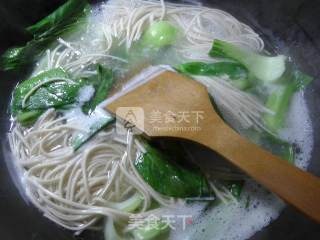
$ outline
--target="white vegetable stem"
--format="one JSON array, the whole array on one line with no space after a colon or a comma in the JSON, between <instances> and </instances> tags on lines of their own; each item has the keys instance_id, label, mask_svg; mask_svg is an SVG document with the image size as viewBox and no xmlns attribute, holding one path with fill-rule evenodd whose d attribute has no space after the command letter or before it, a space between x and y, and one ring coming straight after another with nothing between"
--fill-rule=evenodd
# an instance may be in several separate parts
<instances>
[{"instance_id":1,"label":"white vegetable stem","mask_svg":"<svg viewBox=\"0 0 320 240\"><path fill-rule=\"evenodd\" d=\"M282 55L279 55L274 57L264 56L246 48L242 48L233 44L216 39L214 41L213 46L209 54L212 57L225 57L234 59L241 63L253 74L260 80L267 82L273 82L280 78L285 71L285 67L286 57Z\"/></svg>"}]
</instances>

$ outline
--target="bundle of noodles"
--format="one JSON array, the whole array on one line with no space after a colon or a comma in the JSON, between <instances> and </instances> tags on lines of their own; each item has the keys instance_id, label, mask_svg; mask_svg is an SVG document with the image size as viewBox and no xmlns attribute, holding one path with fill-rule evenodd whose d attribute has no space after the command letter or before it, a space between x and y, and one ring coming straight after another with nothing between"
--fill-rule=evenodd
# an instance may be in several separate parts
<instances>
[{"instance_id":1,"label":"bundle of noodles","mask_svg":"<svg viewBox=\"0 0 320 240\"><path fill-rule=\"evenodd\" d=\"M139 214L146 213L153 199L164 207L174 207L176 199L166 197L156 192L141 178L133 164L133 160L138 152L144 151L138 141L129 134L127 139L120 138L112 127L101 132L88 143L86 147L75 152L70 142L75 131L88 131L77 127L67 122L65 117L60 116L52 109L43 114L31 129L24 129L17 125L9 135L11 148L19 166L23 168L27 194L33 203L44 212L45 216L62 226L72 230L79 231L95 225L102 216L108 216L117 219L127 219L130 214L127 208L133 204Z\"/></svg>"},{"instance_id":2,"label":"bundle of noodles","mask_svg":"<svg viewBox=\"0 0 320 240\"><path fill-rule=\"evenodd\" d=\"M46 216L60 225L73 230L79 231L92 227L99 226L99 219L103 216L109 216L115 220L129 218L128 205L132 206L137 214L149 214L151 201L156 201L160 207L176 207L180 200L163 196L151 188L141 177L132 162L140 152L144 152L142 145L128 133L126 140L116 135L114 124L100 132L82 148L75 152L70 141L76 133L89 130L74 124L71 119L51 109L42 115L31 128L24 128L17 123L9 135L10 145L18 164L23 170L27 193L33 203L44 212ZM91 76L96 74L92 66L98 63L109 66L122 72L126 72L127 59L112 54L112 47L124 45L129 52L135 41L139 40L148 26L157 20L167 20L180 30L179 42L172 46L171 50L176 51L181 63L187 60L195 60L218 61L208 57L208 52L211 47L212 40L217 38L258 51L264 50L263 42L253 30L227 13L220 10L181 4L164 4L164 2L137 0L130 1L116 0L102 5L93 16L83 36L66 39L59 38L54 46L47 51L34 73L34 75L44 70L60 67L76 78ZM205 85L219 107L232 114L234 119L247 128L252 126L262 129L261 116L268 111L256 98L235 88L224 78L209 79L204 77L195 78ZM223 200L233 197L227 192L221 191L211 184L213 191Z\"/></svg>"},{"instance_id":3,"label":"bundle of noodles","mask_svg":"<svg viewBox=\"0 0 320 240\"><path fill-rule=\"evenodd\" d=\"M104 5L103 12L105 21L101 25L105 37L106 47L108 51L115 42L120 45L124 43L129 50L134 42L139 40L143 34L144 30L154 22L161 20L169 21L181 31L181 39L175 46L178 50L186 59L193 60L204 60L213 61L207 55L214 39L219 39L260 52L264 49L264 42L250 27L240 22L229 14L221 10L191 5L177 4L165 4L163 0L159 1L154 1L134 0L132 1L121 0L119 1L111 1Z\"/></svg>"}]
</instances>

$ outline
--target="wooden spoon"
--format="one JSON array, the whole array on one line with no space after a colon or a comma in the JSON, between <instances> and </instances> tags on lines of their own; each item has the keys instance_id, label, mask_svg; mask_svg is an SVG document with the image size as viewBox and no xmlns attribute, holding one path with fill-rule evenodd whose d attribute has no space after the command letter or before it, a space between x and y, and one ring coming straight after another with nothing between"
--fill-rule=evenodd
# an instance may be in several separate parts
<instances>
[{"instance_id":1,"label":"wooden spoon","mask_svg":"<svg viewBox=\"0 0 320 240\"><path fill-rule=\"evenodd\" d=\"M320 223L320 179L295 167L284 160L259 147L241 136L226 124L215 111L210 101L207 90L204 86L193 80L175 73L167 71L112 102L106 106L106 109L121 119L127 120L145 133L148 137L170 137L186 139L199 143L215 151L221 155L267 188L311 218ZM128 120L128 115L132 116Z\"/></svg>"}]
</instances>

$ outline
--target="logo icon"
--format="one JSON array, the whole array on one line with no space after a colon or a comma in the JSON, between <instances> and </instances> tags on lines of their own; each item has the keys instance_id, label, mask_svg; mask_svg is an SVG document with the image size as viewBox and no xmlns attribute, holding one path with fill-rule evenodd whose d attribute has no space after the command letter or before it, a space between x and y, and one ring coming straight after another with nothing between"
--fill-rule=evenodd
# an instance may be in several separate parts
<instances>
[{"instance_id":1,"label":"logo icon","mask_svg":"<svg viewBox=\"0 0 320 240\"><path fill-rule=\"evenodd\" d=\"M128 130L131 130L133 134L141 134L144 129L144 111L142 108L138 107L118 107L116 111L116 115L120 117L119 120L117 117L116 125L116 129L117 133L123 135L127 134Z\"/></svg>"}]
</instances>

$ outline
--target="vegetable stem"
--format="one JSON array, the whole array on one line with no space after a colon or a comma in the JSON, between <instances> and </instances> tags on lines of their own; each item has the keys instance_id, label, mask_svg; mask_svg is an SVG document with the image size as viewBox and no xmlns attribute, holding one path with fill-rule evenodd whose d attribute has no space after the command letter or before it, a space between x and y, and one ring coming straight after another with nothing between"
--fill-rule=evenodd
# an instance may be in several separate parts
<instances>
[{"instance_id":1,"label":"vegetable stem","mask_svg":"<svg viewBox=\"0 0 320 240\"><path fill-rule=\"evenodd\" d=\"M159 237L166 233L170 230L169 225L160 220L152 224L152 226L148 226L147 224L143 227L135 228L132 232L133 235L135 240L146 240L159 239Z\"/></svg>"},{"instance_id":2,"label":"vegetable stem","mask_svg":"<svg viewBox=\"0 0 320 240\"><path fill-rule=\"evenodd\" d=\"M273 82L279 79L285 71L286 65L285 67L286 57L282 55L272 57L268 56L264 56L257 53L248 49L242 48L227 42L216 39L213 43L213 45L209 53L210 57L215 57L230 58L235 60L239 62L245 66L252 74L260 80L264 82Z\"/></svg>"},{"instance_id":3,"label":"vegetable stem","mask_svg":"<svg viewBox=\"0 0 320 240\"><path fill-rule=\"evenodd\" d=\"M0 69L7 71L17 69L31 65L37 58L41 56L46 48L56 41L57 38L78 30L78 27L83 25L87 16L90 6L86 0L69 0L52 13L35 24L27 28L26 31L32 34L32 39L23 46L15 47L6 50L0 59Z\"/></svg>"},{"instance_id":4,"label":"vegetable stem","mask_svg":"<svg viewBox=\"0 0 320 240\"><path fill-rule=\"evenodd\" d=\"M180 198L185 198L207 196L211 194L206 178L201 173L195 169L190 169L185 167L180 164L178 166L177 162L186 162L182 160L173 162L170 156L152 146L146 142L143 143L146 153L142 153L134 162L136 168L144 180L155 190L162 194L173 197ZM158 179L162 179L161 183Z\"/></svg>"},{"instance_id":5,"label":"vegetable stem","mask_svg":"<svg viewBox=\"0 0 320 240\"><path fill-rule=\"evenodd\" d=\"M241 64L232 62L218 62L214 63L196 62L188 62L190 63L185 63L178 66L176 70L182 73L190 75L215 76L221 76L226 75L231 80L231 84L240 89L245 89L249 87L250 83L247 69Z\"/></svg>"},{"instance_id":6,"label":"vegetable stem","mask_svg":"<svg viewBox=\"0 0 320 240\"><path fill-rule=\"evenodd\" d=\"M264 117L264 121L267 127L272 131L276 132L283 127L290 104L292 98L294 94L298 91L302 89L310 83L313 79L309 76L299 71L296 70L286 76L282 80L283 83L278 85L277 88L271 94L268 98L265 105L274 113L272 114L266 114Z\"/></svg>"}]
</instances>

